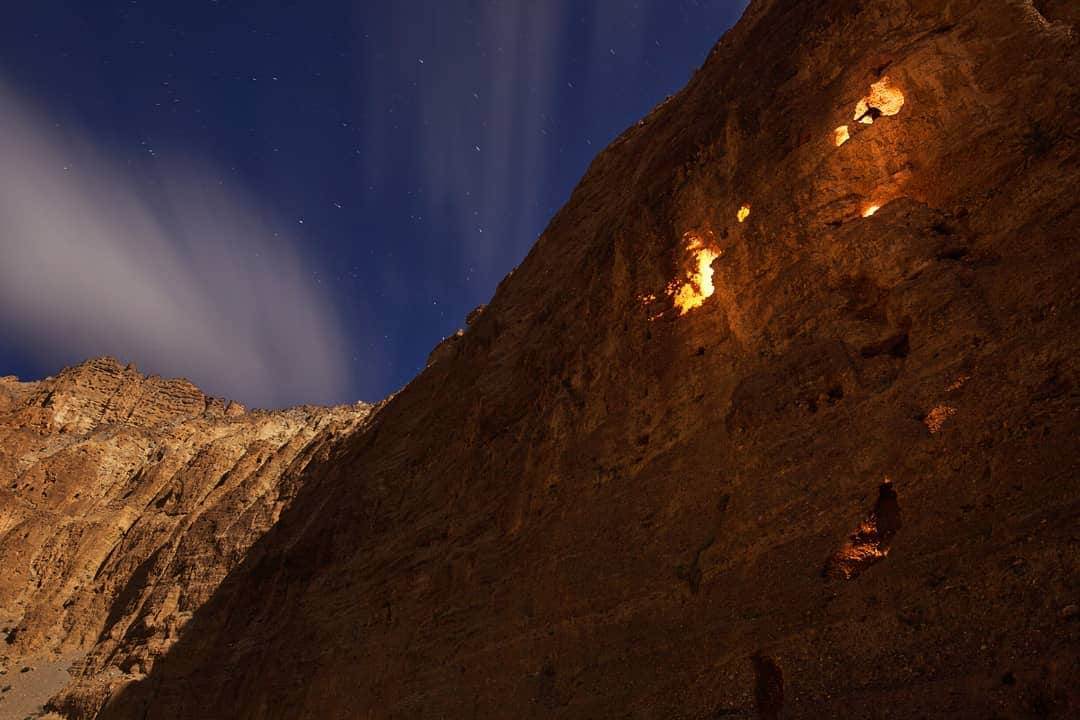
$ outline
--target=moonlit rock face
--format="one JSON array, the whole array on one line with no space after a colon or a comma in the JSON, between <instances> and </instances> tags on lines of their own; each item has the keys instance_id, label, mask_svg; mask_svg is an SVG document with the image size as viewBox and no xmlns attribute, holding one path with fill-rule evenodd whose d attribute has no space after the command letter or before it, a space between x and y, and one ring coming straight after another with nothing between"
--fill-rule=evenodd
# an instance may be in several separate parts
<instances>
[{"instance_id":1,"label":"moonlit rock face","mask_svg":"<svg viewBox=\"0 0 1080 720\"><path fill-rule=\"evenodd\" d=\"M285 236L271 229L269 211L218 180L220 175L195 165L177 166L165 177L136 178L113 166L105 152L36 112L0 83L0 297L0 319L8 342L74 358L106 354L137 360L146 369L159 374L188 376L215 393L236 397L249 404L276 407L303 402L335 403L349 388L340 321L308 266Z\"/></svg>"}]
</instances>

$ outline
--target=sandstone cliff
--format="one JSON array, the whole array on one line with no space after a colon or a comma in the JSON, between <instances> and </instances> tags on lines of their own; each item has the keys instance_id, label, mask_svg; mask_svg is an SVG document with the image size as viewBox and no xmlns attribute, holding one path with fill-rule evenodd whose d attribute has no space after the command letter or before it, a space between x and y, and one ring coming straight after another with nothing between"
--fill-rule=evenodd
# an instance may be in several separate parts
<instances>
[{"instance_id":1,"label":"sandstone cliff","mask_svg":"<svg viewBox=\"0 0 1080 720\"><path fill-rule=\"evenodd\" d=\"M1070 717L1080 712L1077 603L1080 598L1077 369L1080 335L1078 174L1077 5L1059 0L756 0L687 86L603 151L532 251L466 331L442 344L425 371L357 431L314 444L328 461L292 464L293 501L241 533L251 546L219 584L226 562L181 611L171 599L218 535L181 521L193 543L153 555L121 545L95 582L143 590L96 593L82 603L108 615L81 677L52 704L72 718L367 718ZM216 469L173 487L147 489L141 506L173 511L219 482ZM72 643L61 607L24 582L18 592L60 620L32 622L37 631ZM151 527L177 521L167 513L145 512ZM130 680L106 682L110 663ZM206 522L229 524L233 510Z\"/></svg>"},{"instance_id":2,"label":"sandstone cliff","mask_svg":"<svg viewBox=\"0 0 1080 720\"><path fill-rule=\"evenodd\" d=\"M0 644L0 668L14 675L27 656L93 650L85 662L102 688L137 676L174 642L188 619L289 503L304 468L324 454L333 437L350 431L366 419L371 407L301 408L286 411L246 413L241 405L206 396L188 381L147 377L110 359L93 360L40 382L20 383L14 378L0 378L0 613L6 644Z\"/></svg>"}]
</instances>

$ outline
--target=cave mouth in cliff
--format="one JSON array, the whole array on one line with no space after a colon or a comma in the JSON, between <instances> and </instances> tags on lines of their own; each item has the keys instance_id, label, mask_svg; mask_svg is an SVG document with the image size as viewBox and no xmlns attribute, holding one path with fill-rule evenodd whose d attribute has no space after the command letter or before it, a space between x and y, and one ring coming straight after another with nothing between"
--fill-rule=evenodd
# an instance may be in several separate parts
<instances>
[{"instance_id":1,"label":"cave mouth in cliff","mask_svg":"<svg viewBox=\"0 0 1080 720\"><path fill-rule=\"evenodd\" d=\"M857 530L849 536L848 542L827 560L823 573L826 577L851 580L855 578L872 565L888 556L890 543L892 539L902 526L901 512L897 494L890 478L885 478L879 487L878 497L873 508Z\"/></svg>"},{"instance_id":2,"label":"cave mouth in cliff","mask_svg":"<svg viewBox=\"0 0 1080 720\"><path fill-rule=\"evenodd\" d=\"M773 658L756 653L750 657L754 674L754 694L756 715L763 720L779 720L784 704L784 681L782 669Z\"/></svg>"},{"instance_id":3,"label":"cave mouth in cliff","mask_svg":"<svg viewBox=\"0 0 1080 720\"><path fill-rule=\"evenodd\" d=\"M720 250L712 246L696 233L685 233L684 238L684 251L687 256L684 277L676 280L668 285L667 292L672 298L680 316L702 306L705 300L713 295L716 290L713 281L714 271L711 264L722 254Z\"/></svg>"},{"instance_id":4,"label":"cave mouth in cliff","mask_svg":"<svg viewBox=\"0 0 1080 720\"><path fill-rule=\"evenodd\" d=\"M893 85L891 79L887 76L871 85L869 94L860 100L856 105L854 113L854 120L863 124L872 125L877 118L884 116L893 116L899 113L905 102L905 95Z\"/></svg>"}]
</instances>

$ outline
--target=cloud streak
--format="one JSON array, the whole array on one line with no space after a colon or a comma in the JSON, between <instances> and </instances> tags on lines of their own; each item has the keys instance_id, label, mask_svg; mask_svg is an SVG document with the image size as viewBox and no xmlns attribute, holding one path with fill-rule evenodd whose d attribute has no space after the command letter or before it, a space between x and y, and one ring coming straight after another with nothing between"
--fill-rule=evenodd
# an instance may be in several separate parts
<instances>
[{"instance_id":1,"label":"cloud streak","mask_svg":"<svg viewBox=\"0 0 1080 720\"><path fill-rule=\"evenodd\" d=\"M340 318L316 279L318 271L299 255L294 241L273 229L277 225L268 209L221 182L221 175L195 163L170 160L168 177L139 178L81 133L63 130L0 82L0 305L0 325L7 341L43 358L71 362L87 356L110 354L155 373L188 377L208 391L262 407L340 402L350 389L345 334Z\"/></svg>"},{"instance_id":2,"label":"cloud streak","mask_svg":"<svg viewBox=\"0 0 1080 720\"><path fill-rule=\"evenodd\" d=\"M665 64L659 38L665 32L678 38L671 25L657 26L655 18L673 14L701 18L703 2L719 24L746 1L706 0L595 0L589 4L568 0L503 0L499 2L420 0L375 10L372 4L356 4L355 33L364 39L357 63L357 109L365 115L365 185L376 186L406 166L427 214L442 224L428 242L433 246L451 237L457 245L454 261L492 288L504 273L525 255L556 208L566 199L548 191L554 184L563 187L581 177L565 170L578 163L582 172L591 157L664 97L660 93L640 104L641 86L660 86L653 66ZM367 31L386 26L411 30L389 36ZM612 105L610 86L622 87L627 97ZM636 83L625 78L634 73L651 75Z\"/></svg>"},{"instance_id":3,"label":"cloud streak","mask_svg":"<svg viewBox=\"0 0 1080 720\"><path fill-rule=\"evenodd\" d=\"M425 0L419 3L394 5L390 26L407 28L413 15L425 16L433 28L466 28L455 32L416 32L394 37L394 43L372 43L364 60L368 123L368 183L378 183L385 169L401 163L399 147L385 141L398 126L412 132L412 170L423 185L430 212L444 218L460 243L461 266L471 266L492 283L528 250L549 213L538 205L538 188L548 183L555 160L546 137L563 117L559 104L566 80L570 34L586 15L594 18L589 22L589 56L581 59L582 72L573 75L591 114L603 111L592 105L589 87L601 83L600 68L610 61L610 47L618 46L631 66L643 51L650 2L628 3L618 0L601 0L586 7L571 0L444 3ZM416 103L406 102L392 84L411 67L415 71ZM357 17L357 33L363 33L364 16ZM598 138L592 153L602 148L604 138Z\"/></svg>"}]
</instances>

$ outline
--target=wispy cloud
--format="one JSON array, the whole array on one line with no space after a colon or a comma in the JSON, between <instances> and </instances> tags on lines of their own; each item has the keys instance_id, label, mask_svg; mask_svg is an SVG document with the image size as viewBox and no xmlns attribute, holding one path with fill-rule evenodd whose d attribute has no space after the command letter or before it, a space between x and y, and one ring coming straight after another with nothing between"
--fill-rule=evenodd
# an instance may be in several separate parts
<instances>
[{"instance_id":1,"label":"wispy cloud","mask_svg":"<svg viewBox=\"0 0 1080 720\"><path fill-rule=\"evenodd\" d=\"M527 248L533 241L527 221L536 184L542 182L547 169L540 136L546 117L554 108L561 45L565 40L563 29L568 9L563 3L514 2L496 6L484 5L477 18L481 52L471 55L472 62L448 67L449 81L430 86L422 97L420 146L423 150L425 176L431 184L434 200L454 209L461 237L465 238L464 260L484 271L493 271L502 244L511 243ZM439 121L446 108L467 107L474 102L479 106L483 125L446 124ZM480 231L488 219L474 217L469 211L473 208L508 208L505 219L489 224L487 237ZM470 188L470 202L461 202L462 188ZM460 98L445 97L448 92L456 92Z\"/></svg>"},{"instance_id":2,"label":"wispy cloud","mask_svg":"<svg viewBox=\"0 0 1080 720\"><path fill-rule=\"evenodd\" d=\"M588 6L569 0L446 3L426 0L420 3L394 5L391 26L408 28L414 15L423 15L434 32L422 31L395 36L392 43L372 42L364 59L366 97L370 98L366 163L370 183L377 183L384 169L402 163L401 145L386 142L399 128L413 133L411 142L413 170L431 211L442 215L461 244L461 262L492 283L528 250L550 209L538 206L538 189L548 183L557 158L551 157L553 144L546 137L565 116L559 104L570 76L589 113L603 112L590 99L589 88L603 81L600 69L610 64L613 46L625 54L626 65L633 65L645 48L646 17L656 0L630 3L619 0L601 0ZM587 26L589 54L573 60L580 71L567 71L572 34ZM398 94L393 86L407 65L415 69L415 96ZM598 138L593 153L601 148L605 138ZM364 33L362 12L357 30Z\"/></svg>"},{"instance_id":3,"label":"wispy cloud","mask_svg":"<svg viewBox=\"0 0 1080 720\"><path fill-rule=\"evenodd\" d=\"M219 179L224 176L204 166L170 160L168 176L136 177L83 134L62 128L0 82L0 328L8 341L44 358L75 358L105 354L136 361L142 370L189 377L208 391L267 408L304 402L339 403L350 388L344 332L339 317L317 281L316 269L297 253L295 241L276 231L269 209Z\"/></svg>"}]
</instances>

